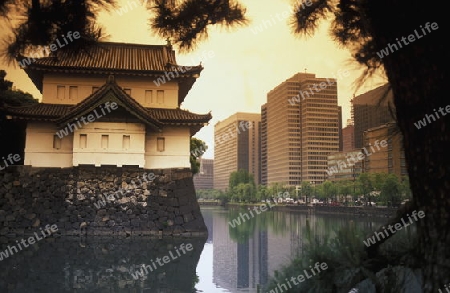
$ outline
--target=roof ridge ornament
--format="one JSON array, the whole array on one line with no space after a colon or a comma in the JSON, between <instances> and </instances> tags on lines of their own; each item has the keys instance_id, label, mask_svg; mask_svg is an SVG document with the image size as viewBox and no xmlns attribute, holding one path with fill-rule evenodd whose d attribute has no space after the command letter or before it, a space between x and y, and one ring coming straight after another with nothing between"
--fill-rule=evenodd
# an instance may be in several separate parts
<instances>
[{"instance_id":1,"label":"roof ridge ornament","mask_svg":"<svg viewBox=\"0 0 450 293\"><path fill-rule=\"evenodd\" d=\"M108 84L112 84L115 83L115 79L114 75L109 75L107 81Z\"/></svg>"}]
</instances>

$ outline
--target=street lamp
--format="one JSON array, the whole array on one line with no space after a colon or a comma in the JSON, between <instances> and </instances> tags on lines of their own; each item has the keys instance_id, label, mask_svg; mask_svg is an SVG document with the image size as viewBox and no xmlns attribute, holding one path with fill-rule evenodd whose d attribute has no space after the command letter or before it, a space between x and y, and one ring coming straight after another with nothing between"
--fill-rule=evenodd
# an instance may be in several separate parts
<instances>
[{"instance_id":1,"label":"street lamp","mask_svg":"<svg viewBox=\"0 0 450 293\"><path fill-rule=\"evenodd\" d=\"M353 196L356 196L356 192L355 188L356 182L356 176L355 169L356 165L355 163L352 167L352 171L353 183L354 190L353 191ZM354 201L354 198L353 199Z\"/></svg>"}]
</instances>

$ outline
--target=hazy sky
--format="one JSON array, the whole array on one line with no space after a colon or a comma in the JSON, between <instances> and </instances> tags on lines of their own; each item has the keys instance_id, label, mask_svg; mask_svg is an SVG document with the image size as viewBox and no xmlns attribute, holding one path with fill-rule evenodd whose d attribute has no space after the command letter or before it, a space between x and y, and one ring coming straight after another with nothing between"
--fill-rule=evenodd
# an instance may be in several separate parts
<instances>
[{"instance_id":1,"label":"hazy sky","mask_svg":"<svg viewBox=\"0 0 450 293\"><path fill-rule=\"evenodd\" d=\"M328 35L328 26L325 22L314 36L309 38L301 38L293 34L288 24L289 18L285 16L292 11L289 0L266 1L263 5L261 0L240 0L247 9L247 16L251 21L248 26L234 29L216 28L210 29L208 39L200 43L194 51L188 54L177 53L177 62L182 65L198 65L201 61L204 69L180 108L202 114L211 111L213 118L208 126L204 128L194 136L205 141L209 148L204 158L213 158L214 147L213 142L214 124L237 112L246 112L259 113L261 105L266 102L266 96L269 91L298 72L314 73L318 77L338 77L338 103L343 109L343 127L351 116L350 101L354 93L359 94L376 87L386 81L380 77L367 83L364 88L355 93L353 83L361 72L361 68L353 62L348 51L337 46ZM139 6L121 15L116 11L100 13L99 23L103 25L110 36L108 41L150 44L166 44L165 40L157 37L149 30L148 21L150 14L140 6L141 0L118 0L120 6L135 7L132 2L136 2ZM11 80L17 88L32 93L37 99L42 97L22 69L3 66L7 73L7 79ZM350 76L344 77L343 71L348 70Z\"/></svg>"}]
</instances>

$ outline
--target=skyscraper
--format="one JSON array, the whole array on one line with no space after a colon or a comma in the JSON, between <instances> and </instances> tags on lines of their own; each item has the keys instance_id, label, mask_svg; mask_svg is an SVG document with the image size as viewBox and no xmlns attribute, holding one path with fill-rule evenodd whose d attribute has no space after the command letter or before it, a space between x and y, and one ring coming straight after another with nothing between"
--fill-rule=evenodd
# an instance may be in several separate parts
<instances>
[{"instance_id":1,"label":"skyscraper","mask_svg":"<svg viewBox=\"0 0 450 293\"><path fill-rule=\"evenodd\" d=\"M342 107L340 106L338 106L338 123L339 131L338 135L339 139L339 151L343 151L343 141L342 122Z\"/></svg>"},{"instance_id":2,"label":"skyscraper","mask_svg":"<svg viewBox=\"0 0 450 293\"><path fill-rule=\"evenodd\" d=\"M195 188L196 189L212 189L213 187L213 164L214 160L210 159L201 158L199 159L200 163L199 172L193 176L193 180Z\"/></svg>"},{"instance_id":3,"label":"skyscraper","mask_svg":"<svg viewBox=\"0 0 450 293\"><path fill-rule=\"evenodd\" d=\"M261 120L261 115L258 113L246 113L238 112L224 120L215 124L214 131L215 146L214 157L214 189L225 190L228 186L230 173L243 169L254 175L255 184L261 184L261 170L260 166L261 158L260 146Z\"/></svg>"},{"instance_id":4,"label":"skyscraper","mask_svg":"<svg viewBox=\"0 0 450 293\"><path fill-rule=\"evenodd\" d=\"M277 182L293 186L300 185L303 180L316 184L323 182L326 174L328 154L339 151L340 147L339 127L340 123L339 108L337 101L337 80L332 78L317 78L315 74L305 73L297 73L270 91L267 96L267 102L262 108L262 137L266 140L262 142L262 164L267 173L267 185Z\"/></svg>"},{"instance_id":5,"label":"skyscraper","mask_svg":"<svg viewBox=\"0 0 450 293\"><path fill-rule=\"evenodd\" d=\"M261 107L261 184L263 185L267 185L267 104L263 104Z\"/></svg>"},{"instance_id":6,"label":"skyscraper","mask_svg":"<svg viewBox=\"0 0 450 293\"><path fill-rule=\"evenodd\" d=\"M363 133L363 146L367 149L373 149L370 155L365 156L364 160L362 161L363 165L363 172L368 173L394 173L399 179L408 176L407 166L405 158L403 142L403 137L395 122L391 122L380 126L369 129ZM378 141L386 140L388 146L382 147L374 147Z\"/></svg>"},{"instance_id":7,"label":"skyscraper","mask_svg":"<svg viewBox=\"0 0 450 293\"><path fill-rule=\"evenodd\" d=\"M354 132L355 148L359 149L363 147L363 133L370 128L377 127L385 124L394 120L391 111L395 111L393 100L392 90L388 90L388 84L384 85L362 94L355 97L351 100L352 106L352 118L354 122Z\"/></svg>"},{"instance_id":8,"label":"skyscraper","mask_svg":"<svg viewBox=\"0 0 450 293\"><path fill-rule=\"evenodd\" d=\"M348 119L347 121L347 125L346 127L342 129L343 145L343 150L341 151L346 152L351 151L355 149L354 134L354 127L353 123L351 119Z\"/></svg>"}]
</instances>

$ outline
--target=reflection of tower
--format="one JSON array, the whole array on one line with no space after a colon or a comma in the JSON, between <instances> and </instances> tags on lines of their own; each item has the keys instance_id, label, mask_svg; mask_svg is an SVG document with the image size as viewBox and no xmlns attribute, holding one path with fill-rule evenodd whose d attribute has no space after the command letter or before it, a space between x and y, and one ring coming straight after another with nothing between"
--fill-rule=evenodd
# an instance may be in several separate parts
<instances>
[{"instance_id":1,"label":"reflection of tower","mask_svg":"<svg viewBox=\"0 0 450 293\"><path fill-rule=\"evenodd\" d=\"M247 277L248 288L256 290L258 284L266 284L268 276L268 266L267 262L268 258L267 239L267 231L262 231L258 227L248 242L248 251L249 259L248 266L241 269L242 271L247 270L248 279Z\"/></svg>"},{"instance_id":2,"label":"reflection of tower","mask_svg":"<svg viewBox=\"0 0 450 293\"><path fill-rule=\"evenodd\" d=\"M303 231L304 227L302 224L303 221L299 220L299 219L298 215L294 214L290 214L290 229L291 255L294 256L300 252L303 248L304 242L304 236Z\"/></svg>"},{"instance_id":3,"label":"reflection of tower","mask_svg":"<svg viewBox=\"0 0 450 293\"><path fill-rule=\"evenodd\" d=\"M259 256L258 260L259 270L259 284L264 285L266 285L268 281L268 235L267 231L260 231L258 236L259 238L259 243L258 241L259 249Z\"/></svg>"},{"instance_id":4,"label":"reflection of tower","mask_svg":"<svg viewBox=\"0 0 450 293\"><path fill-rule=\"evenodd\" d=\"M202 216L203 214L204 221L208 231L208 234L207 243L212 243L213 239L213 210L206 208L202 208L201 210Z\"/></svg>"},{"instance_id":5,"label":"reflection of tower","mask_svg":"<svg viewBox=\"0 0 450 293\"><path fill-rule=\"evenodd\" d=\"M290 264L297 254L301 253L304 245L306 235L305 234L305 228L307 217L305 214L293 213L275 212L273 220L273 227L277 227L269 230L267 234L268 267L269 277L273 276L275 270L279 270L284 265Z\"/></svg>"},{"instance_id":6,"label":"reflection of tower","mask_svg":"<svg viewBox=\"0 0 450 293\"><path fill-rule=\"evenodd\" d=\"M229 234L229 228L225 214L217 212L213 218L213 229L215 232L213 236L214 249L213 250L213 282L222 288L225 288L231 291L232 288L236 288L237 280L237 248L236 243L231 240Z\"/></svg>"},{"instance_id":7,"label":"reflection of tower","mask_svg":"<svg viewBox=\"0 0 450 293\"><path fill-rule=\"evenodd\" d=\"M247 241L244 243L238 243L237 246L237 276L238 274L237 281L237 288L248 288L249 286L249 271L250 261L249 252L250 254L249 247L249 242Z\"/></svg>"},{"instance_id":8,"label":"reflection of tower","mask_svg":"<svg viewBox=\"0 0 450 293\"><path fill-rule=\"evenodd\" d=\"M266 231L261 231L257 228L249 237L245 242L238 243L231 239L229 235L229 229L235 229L228 226L227 219L216 214L213 220L213 228L215 231L213 239L214 246L213 259L213 282L219 286L232 292L238 292L242 291L256 293L257 284L267 284L268 274L268 250L267 241L268 239Z\"/></svg>"}]
</instances>

